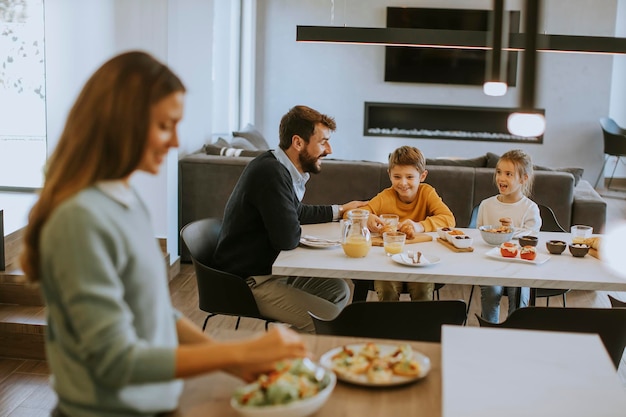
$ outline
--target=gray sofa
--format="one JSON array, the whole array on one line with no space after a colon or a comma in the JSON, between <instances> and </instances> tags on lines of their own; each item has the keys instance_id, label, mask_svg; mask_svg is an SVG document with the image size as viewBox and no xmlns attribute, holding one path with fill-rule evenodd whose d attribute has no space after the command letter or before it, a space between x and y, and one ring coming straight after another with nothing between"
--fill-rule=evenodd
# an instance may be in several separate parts
<instances>
[{"instance_id":1,"label":"gray sofa","mask_svg":"<svg viewBox=\"0 0 626 417\"><path fill-rule=\"evenodd\" d=\"M207 154L202 150L182 158L179 162L179 228L192 221L206 217L223 217L225 204L241 173L252 157L248 156L231 157ZM547 168L536 167L532 199L536 202L552 208L558 220L566 229L575 224L591 225L595 232L603 232L606 218L606 203L587 181L580 179L583 171L575 169L551 170ZM493 178L496 155L488 154L486 156L465 160L451 160L431 159L427 160L428 175L425 182L433 185L454 214L458 227L468 227L473 207L484 199L497 193ZM326 159L322 164L322 172L312 176L308 183L304 202L311 204L339 204L354 200L368 200L390 184L385 163L366 161L355 161ZM182 261L189 261L188 255L181 245Z\"/></svg>"}]
</instances>

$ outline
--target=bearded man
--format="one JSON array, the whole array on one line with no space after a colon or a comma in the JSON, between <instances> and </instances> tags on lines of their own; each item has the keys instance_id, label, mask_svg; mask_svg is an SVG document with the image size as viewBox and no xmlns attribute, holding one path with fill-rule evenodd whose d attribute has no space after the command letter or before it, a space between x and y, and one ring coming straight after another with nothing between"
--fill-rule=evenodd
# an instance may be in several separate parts
<instances>
[{"instance_id":1,"label":"bearded man","mask_svg":"<svg viewBox=\"0 0 626 417\"><path fill-rule=\"evenodd\" d=\"M321 169L321 159L332 153L329 134L337 128L334 119L306 106L294 106L281 120L279 131L279 149L270 150L254 158L245 168L226 205L222 228L214 258L214 267L244 278L251 289L262 315L291 325L299 331L313 333L315 328L307 311L323 318L333 319L348 303L350 291L344 280L303 277L288 277L271 275L271 267L281 250L292 250L298 246L301 234L301 224L322 223L340 219L344 212L365 205L364 201L354 201L341 205L308 205L301 202L305 193L305 185L311 173L319 173Z\"/></svg>"}]
</instances>

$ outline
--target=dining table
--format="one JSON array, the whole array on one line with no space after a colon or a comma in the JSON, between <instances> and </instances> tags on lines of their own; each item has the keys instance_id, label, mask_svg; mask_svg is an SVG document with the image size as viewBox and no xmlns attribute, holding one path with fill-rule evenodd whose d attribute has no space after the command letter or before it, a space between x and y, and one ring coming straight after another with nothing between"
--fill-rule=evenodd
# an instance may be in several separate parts
<instances>
[{"instance_id":1,"label":"dining table","mask_svg":"<svg viewBox=\"0 0 626 417\"><path fill-rule=\"evenodd\" d=\"M409 344L414 351L429 357L431 368L426 376L405 385L389 387L355 385L338 381L326 404L314 415L318 417L326 417L409 416L442 417L441 344L437 343L333 336L303 334L302 337L316 360L331 349L352 344L374 342L380 345L392 345ZM197 377L186 379L184 388L177 411L166 414L167 417L196 417L219 416L226 417L239 415L230 405L230 400L236 388L245 385L243 381L223 372L216 372ZM254 332L244 330L214 329L209 333L215 340L233 340L253 336Z\"/></svg>"},{"instance_id":2,"label":"dining table","mask_svg":"<svg viewBox=\"0 0 626 417\"><path fill-rule=\"evenodd\" d=\"M441 343L302 334L316 361L326 353L341 346L366 343L397 346L409 344L414 352L424 355L430 360L430 370L426 375L399 386L359 385L338 381L327 401L314 417L381 417L386 416L427 417L502 417L550 416L584 417L593 416L614 417L623 416L626 409L626 392L599 337L591 334L504 329L443 325ZM178 408L164 417L177 417L236 416L238 412L229 405L234 392L246 382L224 372L214 372L206 375L186 379ZM237 330L218 328L208 332L217 341L229 341L256 336L259 331Z\"/></svg>"},{"instance_id":3,"label":"dining table","mask_svg":"<svg viewBox=\"0 0 626 417\"><path fill-rule=\"evenodd\" d=\"M431 282L449 284L499 285L503 286L585 290L626 291L626 279L607 267L601 260L593 256L573 257L567 249L560 255L549 254L545 243L550 240L561 240L571 244L570 233L548 232L538 232L537 261L527 261L499 256L498 248L484 242L478 229L466 228L457 229L472 238L471 251L457 252L439 241L437 232L426 233L433 239L425 242L406 244L403 251L420 251L423 257L433 262L420 265L408 265L398 262L386 255L383 247L373 246L364 258L352 258L345 255L340 244L341 227L338 222L302 225L302 235L326 240L338 244L316 247L301 245L293 250L281 251L272 267L272 274L276 275L369 280L383 280L413 282Z\"/></svg>"}]
</instances>

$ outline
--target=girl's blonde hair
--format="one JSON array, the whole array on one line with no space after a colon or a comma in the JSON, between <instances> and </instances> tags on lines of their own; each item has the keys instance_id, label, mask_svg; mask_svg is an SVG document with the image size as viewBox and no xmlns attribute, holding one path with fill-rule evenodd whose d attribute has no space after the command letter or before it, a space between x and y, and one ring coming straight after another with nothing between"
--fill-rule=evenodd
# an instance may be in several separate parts
<instances>
[{"instance_id":1,"label":"girl's blonde hair","mask_svg":"<svg viewBox=\"0 0 626 417\"><path fill-rule=\"evenodd\" d=\"M20 259L22 269L31 281L39 281L39 241L42 228L52 212L63 202L83 189L101 180L113 180L126 178L138 167L147 143L151 109L154 104L174 92L184 92L185 88L180 79L166 66L145 52L133 51L116 56L102 65L87 81L70 111L63 131L53 154L49 159L45 175L45 182L38 200L31 210L24 237L24 244Z\"/></svg>"},{"instance_id":2,"label":"girl's blonde hair","mask_svg":"<svg viewBox=\"0 0 626 417\"><path fill-rule=\"evenodd\" d=\"M516 149L507 152L500 157L498 163L501 161L508 161L513 164L519 177L523 179L526 174L527 178L522 185L522 193L527 197L531 195L532 188L534 180L534 171L531 157L522 150ZM494 175L494 182L495 180L495 173Z\"/></svg>"}]
</instances>

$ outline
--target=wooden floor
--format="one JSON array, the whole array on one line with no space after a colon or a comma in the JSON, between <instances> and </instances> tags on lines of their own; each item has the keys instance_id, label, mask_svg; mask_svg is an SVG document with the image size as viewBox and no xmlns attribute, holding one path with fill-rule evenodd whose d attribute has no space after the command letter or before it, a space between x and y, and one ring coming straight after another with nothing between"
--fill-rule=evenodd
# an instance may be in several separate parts
<instances>
[{"instance_id":1,"label":"wooden floor","mask_svg":"<svg viewBox=\"0 0 626 417\"><path fill-rule=\"evenodd\" d=\"M54 406L56 399L48 384L48 369L46 363L41 361L0 358L0 417L36 417L47 416ZM200 327L207 316L197 308L197 295L193 267L189 264L183 264L178 275L170 282L170 289L174 306ZM567 305L573 307L609 307L607 292L593 291L570 291L567 295ZM607 217L607 227L620 221L626 220L626 193L618 193L614 196L605 195L608 204ZM468 299L471 287L466 285L448 285L443 286L440 295L442 299ZM219 316L209 319L208 328L234 328L237 319ZM480 306L479 291L474 291L468 325L477 326L475 314L479 312ZM265 323L257 320L243 318L239 328L262 330ZM626 388L626 359L623 359L618 372ZM550 306L562 306L562 297L553 297L550 301ZM626 293L610 293L616 297L626 301ZM506 314L506 296L502 304L502 320ZM545 299L539 299L537 305L545 305ZM375 294L371 291L368 299L375 299Z\"/></svg>"}]
</instances>

